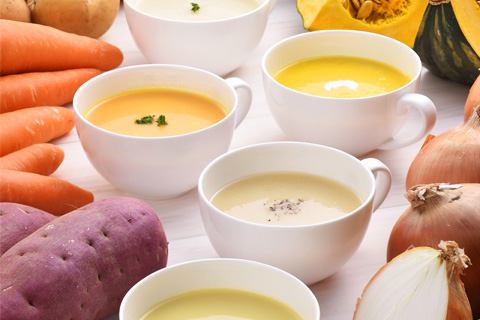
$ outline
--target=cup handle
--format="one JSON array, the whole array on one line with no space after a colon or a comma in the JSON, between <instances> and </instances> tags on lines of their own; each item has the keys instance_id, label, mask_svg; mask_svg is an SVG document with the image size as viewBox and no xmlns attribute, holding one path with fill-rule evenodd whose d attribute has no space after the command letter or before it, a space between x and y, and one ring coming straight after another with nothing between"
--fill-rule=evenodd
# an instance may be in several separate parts
<instances>
[{"instance_id":1,"label":"cup handle","mask_svg":"<svg viewBox=\"0 0 480 320\"><path fill-rule=\"evenodd\" d=\"M399 100L397 106L397 115L404 115L409 112L411 107L415 107L419 111L423 118L421 129L413 136L401 139L392 139L377 148L383 150L392 150L410 145L418 141L431 131L436 122L437 112L434 103L427 97L421 94L413 93L409 93L402 96Z\"/></svg>"},{"instance_id":2,"label":"cup handle","mask_svg":"<svg viewBox=\"0 0 480 320\"><path fill-rule=\"evenodd\" d=\"M237 108L237 112L235 120L235 127L237 127L244 119L248 113L252 102L252 91L250 86L243 80L239 78L235 77L231 77L224 80L237 92L238 98Z\"/></svg>"},{"instance_id":3,"label":"cup handle","mask_svg":"<svg viewBox=\"0 0 480 320\"><path fill-rule=\"evenodd\" d=\"M368 158L361 160L362 164L368 168L375 176L375 192L373 206L373 211L377 210L379 206L383 203L390 190L392 181L392 177L390 169L382 162L380 160L373 158Z\"/></svg>"}]
</instances>

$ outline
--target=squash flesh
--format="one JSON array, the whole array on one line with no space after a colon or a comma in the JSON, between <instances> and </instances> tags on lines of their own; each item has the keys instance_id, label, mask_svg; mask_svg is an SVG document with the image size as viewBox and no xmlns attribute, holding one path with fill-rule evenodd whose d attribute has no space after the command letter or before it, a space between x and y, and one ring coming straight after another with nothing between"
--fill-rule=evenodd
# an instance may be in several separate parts
<instances>
[{"instance_id":1,"label":"squash flesh","mask_svg":"<svg viewBox=\"0 0 480 320\"><path fill-rule=\"evenodd\" d=\"M391 37L404 43L410 47L413 47L416 34L422 20L423 14L428 4L427 0L386 0L379 4L377 10L365 19L357 19L350 8L345 8L341 0L297 0L297 10L300 14L303 20L304 28L309 31L336 29L343 29L356 30L376 33Z\"/></svg>"},{"instance_id":2,"label":"squash flesh","mask_svg":"<svg viewBox=\"0 0 480 320\"><path fill-rule=\"evenodd\" d=\"M474 0L452 0L451 4L459 25L465 37L476 54L480 57L480 5Z\"/></svg>"}]
</instances>

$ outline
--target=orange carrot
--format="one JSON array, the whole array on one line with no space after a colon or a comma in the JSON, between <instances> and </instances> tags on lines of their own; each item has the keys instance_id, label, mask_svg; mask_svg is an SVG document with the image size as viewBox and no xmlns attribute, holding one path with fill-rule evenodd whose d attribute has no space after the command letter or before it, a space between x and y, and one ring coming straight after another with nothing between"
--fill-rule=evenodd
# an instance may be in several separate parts
<instances>
[{"instance_id":1,"label":"orange carrot","mask_svg":"<svg viewBox=\"0 0 480 320\"><path fill-rule=\"evenodd\" d=\"M36 143L43 143L48 142L65 134L74 128L74 112L64 107L55 107L45 106L43 107L36 107L14 111L6 113L0 114L0 157L10 153L21 149Z\"/></svg>"},{"instance_id":2,"label":"orange carrot","mask_svg":"<svg viewBox=\"0 0 480 320\"><path fill-rule=\"evenodd\" d=\"M4 75L36 71L52 71L79 68L95 68L104 71L113 69L119 66L123 60L123 54L119 48L109 43L96 39L62 31L51 27L38 24L0 19L0 74Z\"/></svg>"},{"instance_id":3,"label":"orange carrot","mask_svg":"<svg viewBox=\"0 0 480 320\"><path fill-rule=\"evenodd\" d=\"M3 113L31 107L52 105L59 106L72 102L74 95L77 90L83 83L97 75L99 75L102 71L98 69L86 68L72 69L58 71L42 72L32 72L20 74L14 74L0 77L0 113Z\"/></svg>"},{"instance_id":4,"label":"orange carrot","mask_svg":"<svg viewBox=\"0 0 480 320\"><path fill-rule=\"evenodd\" d=\"M2 182L0 185L0 202L12 202L27 205L50 213L56 215L62 215L92 202L94 198L93 194L89 191L81 188L69 182L54 177L41 175L33 173L9 170L0 170L0 179Z\"/></svg>"},{"instance_id":5,"label":"orange carrot","mask_svg":"<svg viewBox=\"0 0 480 320\"><path fill-rule=\"evenodd\" d=\"M55 145L47 143L39 143L24 148L8 154L0 158L0 169L4 169L18 171L34 173L44 175L49 175L55 171L61 164L64 158L64 152L62 149Z\"/></svg>"}]
</instances>

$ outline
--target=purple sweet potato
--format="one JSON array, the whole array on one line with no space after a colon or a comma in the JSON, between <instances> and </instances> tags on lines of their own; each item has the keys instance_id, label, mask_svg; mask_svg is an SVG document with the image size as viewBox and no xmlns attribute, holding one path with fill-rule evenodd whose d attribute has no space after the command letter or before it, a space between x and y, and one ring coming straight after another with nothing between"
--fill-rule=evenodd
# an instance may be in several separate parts
<instances>
[{"instance_id":1,"label":"purple sweet potato","mask_svg":"<svg viewBox=\"0 0 480 320\"><path fill-rule=\"evenodd\" d=\"M26 205L8 202L0 202L0 256L4 254L9 248L47 223L56 218L56 216L41 210Z\"/></svg>"},{"instance_id":2,"label":"purple sweet potato","mask_svg":"<svg viewBox=\"0 0 480 320\"><path fill-rule=\"evenodd\" d=\"M142 278L166 266L168 254L168 244L161 222L153 209L142 200L131 198L117 197L94 202L55 219L16 244L0 258L0 315L2 320L24 319L87 320L99 319L118 311L122 299L129 289Z\"/></svg>"}]
</instances>

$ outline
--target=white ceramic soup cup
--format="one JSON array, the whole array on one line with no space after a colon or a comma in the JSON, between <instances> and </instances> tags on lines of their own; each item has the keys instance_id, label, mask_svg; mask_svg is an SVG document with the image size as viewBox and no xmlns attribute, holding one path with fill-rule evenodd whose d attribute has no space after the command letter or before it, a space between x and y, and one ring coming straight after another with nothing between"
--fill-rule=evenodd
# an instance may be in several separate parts
<instances>
[{"instance_id":1,"label":"white ceramic soup cup","mask_svg":"<svg viewBox=\"0 0 480 320\"><path fill-rule=\"evenodd\" d=\"M418 93L422 65L419 57L412 49L400 42L389 37L367 32L348 30L328 30L304 33L284 39L271 47L265 54L262 61L262 70L265 95L271 112L276 122L289 139L326 145L340 149L356 156L361 156L376 149L389 150L406 146L419 141L432 129L436 121L436 109L432 101L427 97ZM289 88L276 81L273 77L277 71L289 64L307 58L333 55L363 57L383 62L398 68L411 78L411 82L396 90L372 97L352 98L332 98L310 95ZM408 121L416 126L407 136L399 138L395 136ZM421 119L418 125L409 115L412 109L417 109Z\"/></svg>"},{"instance_id":2,"label":"white ceramic soup cup","mask_svg":"<svg viewBox=\"0 0 480 320\"><path fill-rule=\"evenodd\" d=\"M210 71L218 75L223 76L237 68L244 62L257 46L263 36L268 20L269 15L276 4L276 0L258 0L259 6L252 11L235 17L220 20L208 21L184 21L161 18L140 10L135 6L140 0L125 0L124 5L127 22L131 33L136 44L141 52L150 63L168 63L186 65L195 67Z\"/></svg>"},{"instance_id":3,"label":"white ceramic soup cup","mask_svg":"<svg viewBox=\"0 0 480 320\"><path fill-rule=\"evenodd\" d=\"M366 232L372 212L378 208L388 194L391 184L391 174L389 169L377 159L368 158L361 161L345 152L330 147L304 142L273 142L244 147L224 154L213 161L204 169L199 179L198 190L201 215L206 232L212 245L220 257L248 259L276 266L292 274L309 285L324 279L339 270L357 250ZM211 200L218 190L235 181L252 175L280 171L294 171L318 175L344 184L360 197L362 204L355 210L340 218L321 223L299 226L278 226L253 223L236 218L223 212L212 205Z\"/></svg>"},{"instance_id":4,"label":"white ceramic soup cup","mask_svg":"<svg viewBox=\"0 0 480 320\"><path fill-rule=\"evenodd\" d=\"M216 258L190 261L170 266L151 274L132 287L127 293L121 303L119 314L120 320L137 320L141 314L163 300L176 295L193 290L213 288L224 288L242 290L256 293L270 297L284 303L292 308L305 320L320 320L320 308L315 297L308 287L295 277L277 268L256 262L238 259L224 259Z\"/></svg>"},{"instance_id":5,"label":"white ceramic soup cup","mask_svg":"<svg viewBox=\"0 0 480 320\"><path fill-rule=\"evenodd\" d=\"M165 199L178 196L196 187L201 170L212 160L228 150L235 129L248 113L251 104L252 94L249 85L239 78L222 79L216 75L206 71L190 67L174 65L140 65L111 70L88 81L79 88L73 99L73 106L75 113L76 127L81 144L90 162L103 177L115 186L135 196L150 199ZM165 137L136 137L114 133L100 128L87 121L84 116L88 109L100 101L119 93L135 89L158 87L182 89L206 95L220 102L229 112L225 118L213 125L198 131L181 135Z\"/></svg>"}]
</instances>

